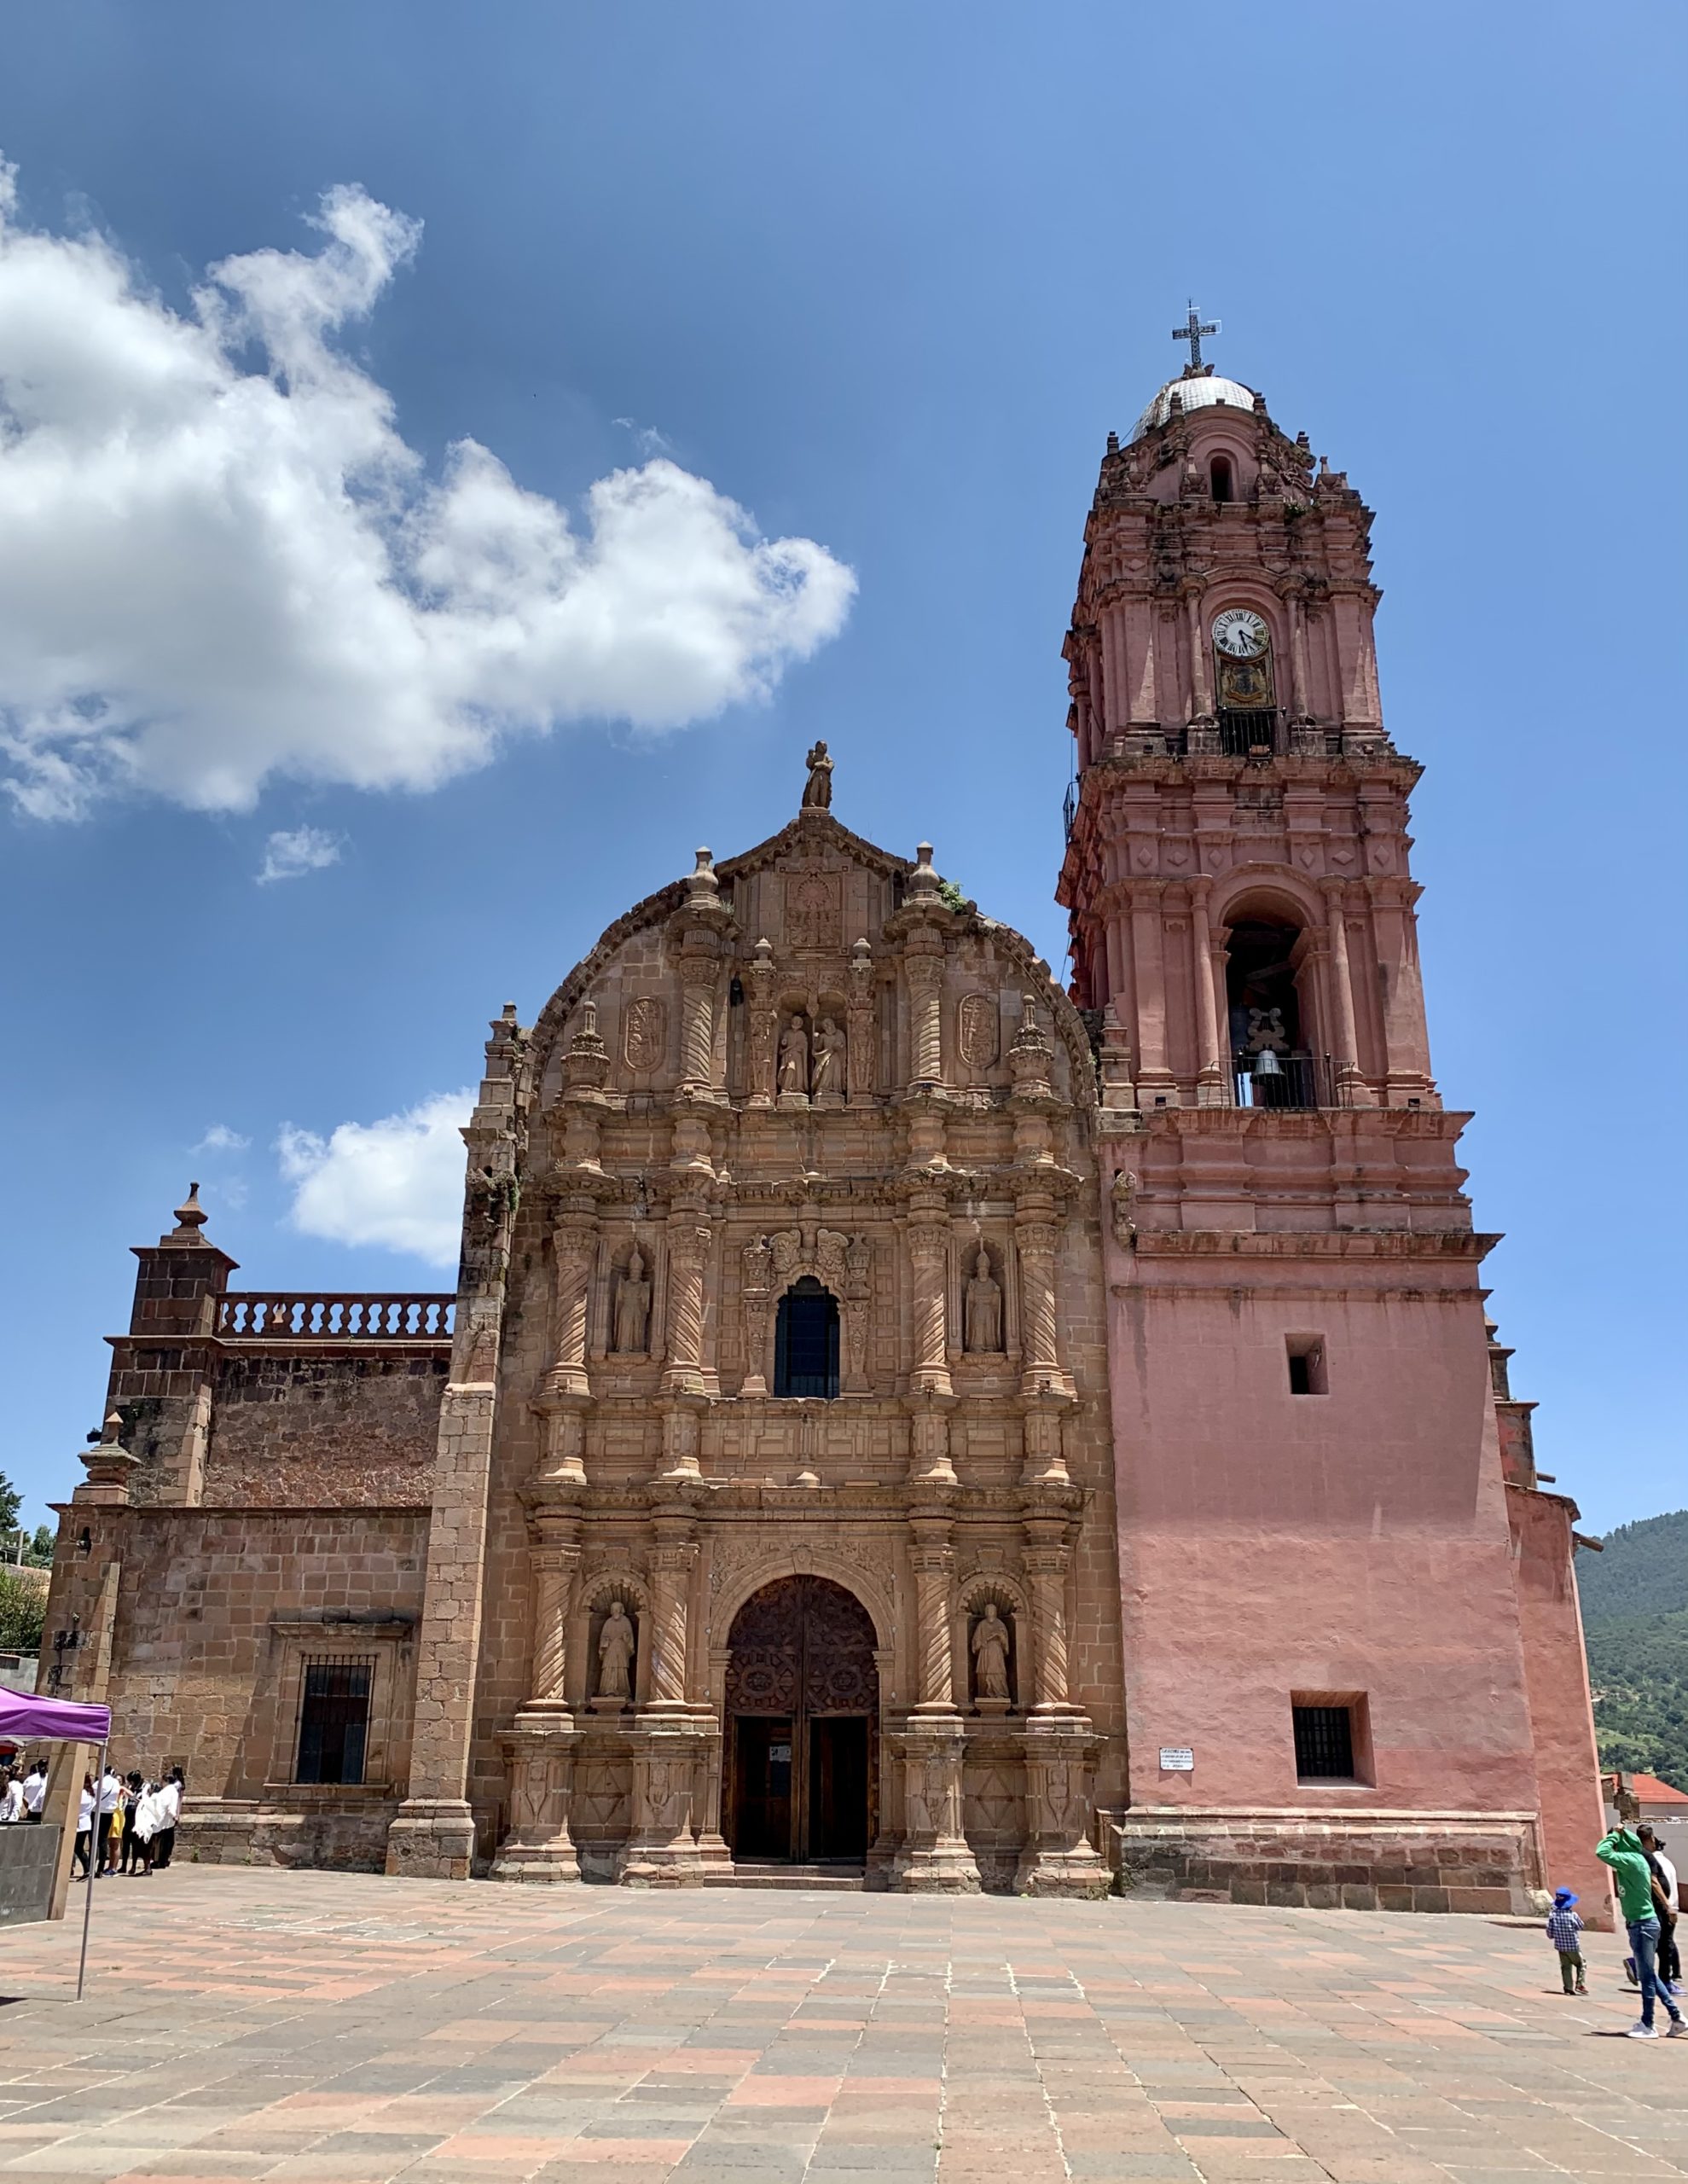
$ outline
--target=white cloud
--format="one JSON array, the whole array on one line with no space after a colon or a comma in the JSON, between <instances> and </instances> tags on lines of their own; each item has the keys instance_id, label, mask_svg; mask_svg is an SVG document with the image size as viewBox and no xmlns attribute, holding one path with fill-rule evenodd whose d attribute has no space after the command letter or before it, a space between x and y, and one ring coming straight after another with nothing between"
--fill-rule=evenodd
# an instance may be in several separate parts
<instances>
[{"instance_id":1,"label":"white cloud","mask_svg":"<svg viewBox=\"0 0 1688 2184\"><path fill-rule=\"evenodd\" d=\"M283 1176L295 1188L288 1223L303 1234L354 1246L374 1245L415 1254L438 1266L455 1266L459 1249L466 1155L461 1131L473 1112L475 1093L469 1089L432 1097L409 1111L368 1124L342 1123L326 1138L286 1124L276 1143Z\"/></svg>"},{"instance_id":2,"label":"white cloud","mask_svg":"<svg viewBox=\"0 0 1688 2184\"><path fill-rule=\"evenodd\" d=\"M218 1122L209 1126L200 1139L190 1150L194 1153L234 1153L247 1150L250 1143L249 1138L238 1133L227 1124Z\"/></svg>"},{"instance_id":3,"label":"white cloud","mask_svg":"<svg viewBox=\"0 0 1688 2184\"><path fill-rule=\"evenodd\" d=\"M184 311L166 305L109 240L33 229L18 218L12 169L0 169L0 743L16 800L38 816L73 815L102 790L146 790L201 810L247 810L272 775L375 789L426 789L490 758L501 734L591 717L670 729L763 694L842 627L856 586L852 573L810 539L765 540L737 503L660 454L593 484L578 527L559 503L521 488L494 455L469 438L456 442L436 478L397 433L390 393L334 345L418 247L420 226L350 186L328 191L314 224L322 238L310 255L264 248L216 264Z\"/></svg>"},{"instance_id":4,"label":"white cloud","mask_svg":"<svg viewBox=\"0 0 1688 2184\"><path fill-rule=\"evenodd\" d=\"M340 860L342 845L339 837L306 825L293 830L272 833L266 842L264 861L256 878L259 885L294 878L335 864Z\"/></svg>"}]
</instances>

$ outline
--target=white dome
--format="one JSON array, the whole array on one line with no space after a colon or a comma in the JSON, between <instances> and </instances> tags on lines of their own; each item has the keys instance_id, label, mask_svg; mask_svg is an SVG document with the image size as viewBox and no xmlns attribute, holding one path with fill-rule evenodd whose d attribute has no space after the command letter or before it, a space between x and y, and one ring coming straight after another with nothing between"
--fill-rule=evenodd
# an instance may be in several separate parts
<instances>
[{"instance_id":1,"label":"white dome","mask_svg":"<svg viewBox=\"0 0 1688 2184\"><path fill-rule=\"evenodd\" d=\"M1239 382L1220 375L1201 375L1174 379L1163 386L1140 416L1128 438L1130 444L1151 429L1165 423L1170 414L1170 398L1175 391L1180 396L1185 413L1206 406L1225 405L1251 412L1256 398L1254 392Z\"/></svg>"}]
</instances>

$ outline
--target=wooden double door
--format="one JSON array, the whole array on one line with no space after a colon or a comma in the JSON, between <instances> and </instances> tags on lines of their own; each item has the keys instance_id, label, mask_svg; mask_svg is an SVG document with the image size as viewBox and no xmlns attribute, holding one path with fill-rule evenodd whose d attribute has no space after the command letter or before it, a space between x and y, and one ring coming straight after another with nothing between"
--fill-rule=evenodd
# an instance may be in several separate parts
<instances>
[{"instance_id":1,"label":"wooden double door","mask_svg":"<svg viewBox=\"0 0 1688 2184\"><path fill-rule=\"evenodd\" d=\"M779 1580L752 1595L733 1621L727 1682L729 1839L735 1858L861 1863L871 1838L875 1799L879 1694L874 1629L864 1607L845 1588L825 1578L804 1574Z\"/></svg>"}]
</instances>

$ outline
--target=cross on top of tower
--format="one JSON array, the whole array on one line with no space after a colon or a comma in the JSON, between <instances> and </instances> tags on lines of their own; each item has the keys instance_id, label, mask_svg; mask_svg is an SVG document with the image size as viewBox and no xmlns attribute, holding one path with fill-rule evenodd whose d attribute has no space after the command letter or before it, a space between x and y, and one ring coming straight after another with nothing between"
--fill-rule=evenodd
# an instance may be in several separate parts
<instances>
[{"instance_id":1,"label":"cross on top of tower","mask_svg":"<svg viewBox=\"0 0 1688 2184\"><path fill-rule=\"evenodd\" d=\"M1221 329L1220 322L1204 322L1192 299L1189 305L1186 321L1183 326L1173 329L1171 337L1176 341L1187 341L1190 346L1190 359L1185 369L1186 377L1212 372L1212 365L1204 365L1201 350L1202 337L1217 334Z\"/></svg>"}]
</instances>

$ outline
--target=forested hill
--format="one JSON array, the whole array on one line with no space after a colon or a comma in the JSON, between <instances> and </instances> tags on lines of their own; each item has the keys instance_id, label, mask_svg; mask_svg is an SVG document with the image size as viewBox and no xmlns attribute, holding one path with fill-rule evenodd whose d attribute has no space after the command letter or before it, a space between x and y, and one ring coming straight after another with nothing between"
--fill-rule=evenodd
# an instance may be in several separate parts
<instances>
[{"instance_id":1,"label":"forested hill","mask_svg":"<svg viewBox=\"0 0 1688 2184\"><path fill-rule=\"evenodd\" d=\"M1602 1766L1645 1770L1688 1792L1688 1511L1679 1511L1619 1527L1605 1536L1604 1554L1580 1553L1577 1564Z\"/></svg>"},{"instance_id":2,"label":"forested hill","mask_svg":"<svg viewBox=\"0 0 1688 2184\"><path fill-rule=\"evenodd\" d=\"M1576 1568L1585 1622L1588 1628L1615 1620L1688 1610L1688 1509L1625 1525L1604 1536L1604 1552L1580 1554Z\"/></svg>"}]
</instances>

